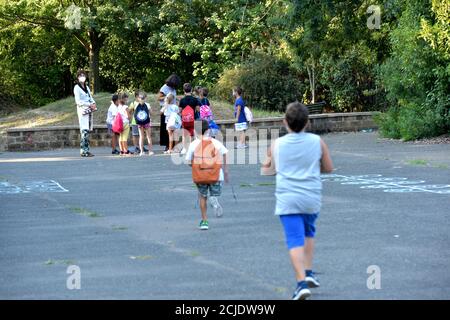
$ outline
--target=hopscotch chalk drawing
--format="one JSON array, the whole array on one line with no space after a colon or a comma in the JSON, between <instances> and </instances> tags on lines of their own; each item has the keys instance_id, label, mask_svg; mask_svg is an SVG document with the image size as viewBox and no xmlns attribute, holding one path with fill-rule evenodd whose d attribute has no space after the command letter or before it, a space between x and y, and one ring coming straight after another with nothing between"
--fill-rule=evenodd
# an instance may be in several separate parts
<instances>
[{"instance_id":1,"label":"hopscotch chalk drawing","mask_svg":"<svg viewBox=\"0 0 450 320\"><path fill-rule=\"evenodd\" d=\"M361 189L381 189L385 192L399 193L420 192L425 192L439 194L450 194L450 184L432 184L426 185L424 180L409 180L403 177L383 177L382 175L378 174L357 175L347 176L335 174L323 174L321 177L323 182L339 182L343 185L359 185Z\"/></svg>"},{"instance_id":2,"label":"hopscotch chalk drawing","mask_svg":"<svg viewBox=\"0 0 450 320\"><path fill-rule=\"evenodd\" d=\"M13 184L7 181L0 181L0 194L9 194L32 193L43 193L68 192L68 190L63 187L57 182L53 180L43 180L39 181L33 181L23 182L19 184Z\"/></svg>"}]
</instances>

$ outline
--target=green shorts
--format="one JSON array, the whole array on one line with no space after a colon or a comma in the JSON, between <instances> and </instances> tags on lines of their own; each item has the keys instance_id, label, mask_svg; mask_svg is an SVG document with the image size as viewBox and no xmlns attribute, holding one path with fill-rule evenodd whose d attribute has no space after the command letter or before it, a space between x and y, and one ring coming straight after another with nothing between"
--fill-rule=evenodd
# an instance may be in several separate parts
<instances>
[{"instance_id":1,"label":"green shorts","mask_svg":"<svg viewBox=\"0 0 450 320\"><path fill-rule=\"evenodd\" d=\"M200 193L202 197L208 197L208 189L209 191L210 196L217 197L221 195L222 187L222 181L219 181L219 182L212 184L196 184L199 192Z\"/></svg>"}]
</instances>

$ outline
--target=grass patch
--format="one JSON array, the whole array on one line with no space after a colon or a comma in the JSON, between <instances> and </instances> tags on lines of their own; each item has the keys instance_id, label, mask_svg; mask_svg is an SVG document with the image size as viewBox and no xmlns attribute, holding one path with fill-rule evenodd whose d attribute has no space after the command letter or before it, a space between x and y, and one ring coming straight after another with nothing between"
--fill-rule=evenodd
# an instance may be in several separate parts
<instances>
[{"instance_id":1,"label":"grass patch","mask_svg":"<svg viewBox=\"0 0 450 320\"><path fill-rule=\"evenodd\" d=\"M130 256L129 258L133 260L148 260L153 258L152 256L148 255L142 255L138 256Z\"/></svg>"},{"instance_id":2,"label":"grass patch","mask_svg":"<svg viewBox=\"0 0 450 320\"><path fill-rule=\"evenodd\" d=\"M275 186L275 183L271 182L266 182L268 183L258 183L257 186Z\"/></svg>"},{"instance_id":3,"label":"grass patch","mask_svg":"<svg viewBox=\"0 0 450 320\"><path fill-rule=\"evenodd\" d=\"M72 260L68 260L62 259L64 260L59 260L49 259L43 264L48 265L72 265L76 264L76 261Z\"/></svg>"},{"instance_id":4,"label":"grass patch","mask_svg":"<svg viewBox=\"0 0 450 320\"><path fill-rule=\"evenodd\" d=\"M240 187L245 187L243 188L247 187L262 186L275 186L275 183L273 182L262 182L260 183L253 184L247 183L242 183L241 182Z\"/></svg>"},{"instance_id":5,"label":"grass patch","mask_svg":"<svg viewBox=\"0 0 450 320\"><path fill-rule=\"evenodd\" d=\"M421 159L415 159L407 161L407 164L417 166L426 166L428 165L428 161Z\"/></svg>"},{"instance_id":6,"label":"grass patch","mask_svg":"<svg viewBox=\"0 0 450 320\"><path fill-rule=\"evenodd\" d=\"M287 290L286 288L278 287L276 289L275 287L275 292L278 293L282 294L288 291Z\"/></svg>"},{"instance_id":7,"label":"grass patch","mask_svg":"<svg viewBox=\"0 0 450 320\"><path fill-rule=\"evenodd\" d=\"M115 225L110 226L112 227L112 230L117 231L123 231L128 230L128 227L125 226Z\"/></svg>"},{"instance_id":8,"label":"grass patch","mask_svg":"<svg viewBox=\"0 0 450 320\"><path fill-rule=\"evenodd\" d=\"M252 184L246 183L242 183L241 182L240 187L251 187L254 185Z\"/></svg>"},{"instance_id":9,"label":"grass patch","mask_svg":"<svg viewBox=\"0 0 450 320\"><path fill-rule=\"evenodd\" d=\"M196 251L192 251L188 254L193 257L197 257L200 256L200 253Z\"/></svg>"},{"instance_id":10,"label":"grass patch","mask_svg":"<svg viewBox=\"0 0 450 320\"><path fill-rule=\"evenodd\" d=\"M19 109L12 113L6 116L0 117L0 132L12 128L28 128L52 126L74 125L78 125L78 120L76 110L75 102L73 97L69 97L48 104L44 106L30 109ZM94 113L94 125L104 125L112 94L107 92L101 92L94 95L94 98L97 104L98 111ZM234 114L234 106L230 102L211 99L211 106L216 120L228 120L235 119ZM159 123L160 119L159 111L160 109L156 94L149 94L147 100L151 107L151 117L154 123ZM253 108L252 111L255 118L278 117L283 116L283 112L267 111ZM129 92L129 104L134 100L134 94ZM176 98L180 99L181 95Z\"/></svg>"},{"instance_id":11,"label":"grass patch","mask_svg":"<svg viewBox=\"0 0 450 320\"><path fill-rule=\"evenodd\" d=\"M437 164L434 166L433 167L441 169L449 169L449 166L446 164Z\"/></svg>"},{"instance_id":12,"label":"grass patch","mask_svg":"<svg viewBox=\"0 0 450 320\"><path fill-rule=\"evenodd\" d=\"M98 218L103 216L99 214L99 213L82 208L78 207L71 207L68 209L77 214L91 218Z\"/></svg>"}]
</instances>

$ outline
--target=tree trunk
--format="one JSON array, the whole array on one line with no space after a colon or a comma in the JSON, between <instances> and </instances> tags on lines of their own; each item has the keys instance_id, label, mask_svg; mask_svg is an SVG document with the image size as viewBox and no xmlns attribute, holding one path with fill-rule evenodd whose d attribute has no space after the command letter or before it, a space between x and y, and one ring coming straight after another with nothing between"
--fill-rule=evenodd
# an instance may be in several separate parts
<instances>
[{"instance_id":1,"label":"tree trunk","mask_svg":"<svg viewBox=\"0 0 450 320\"><path fill-rule=\"evenodd\" d=\"M97 31L91 29L89 32L89 37L90 41L89 48L89 56L90 78L90 84L91 90L93 94L100 90L101 86L99 76L99 62L100 50L102 45L101 40Z\"/></svg>"},{"instance_id":2,"label":"tree trunk","mask_svg":"<svg viewBox=\"0 0 450 320\"><path fill-rule=\"evenodd\" d=\"M314 66L313 64L309 65L307 63L308 80L309 80L311 95L311 102L314 103L315 103L315 71Z\"/></svg>"}]
</instances>

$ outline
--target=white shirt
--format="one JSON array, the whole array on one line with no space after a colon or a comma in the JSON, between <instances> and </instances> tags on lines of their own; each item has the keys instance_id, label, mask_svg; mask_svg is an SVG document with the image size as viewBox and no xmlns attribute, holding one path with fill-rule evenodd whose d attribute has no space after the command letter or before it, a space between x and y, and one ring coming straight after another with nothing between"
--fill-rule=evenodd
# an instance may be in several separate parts
<instances>
[{"instance_id":1,"label":"white shirt","mask_svg":"<svg viewBox=\"0 0 450 320\"><path fill-rule=\"evenodd\" d=\"M175 104L170 104L172 105L168 105L162 108L165 110L163 110L165 117L166 117L165 122L168 123L170 116L173 113L178 113L179 111L179 107Z\"/></svg>"},{"instance_id":2,"label":"white shirt","mask_svg":"<svg viewBox=\"0 0 450 320\"><path fill-rule=\"evenodd\" d=\"M296 214L314 214L319 213L321 206L321 196L322 184L320 176L320 163L322 155L321 141L319 136L309 133L302 132L298 133L290 133L276 140L274 148L274 155L276 171L276 206L275 215Z\"/></svg>"},{"instance_id":3,"label":"white shirt","mask_svg":"<svg viewBox=\"0 0 450 320\"><path fill-rule=\"evenodd\" d=\"M174 101L172 102L176 103L177 100L176 95L176 90L172 88L165 84L160 88L160 92L162 92L163 93L165 97L170 93L172 93L174 97ZM160 101L160 106L163 107L164 105L164 100L162 101Z\"/></svg>"},{"instance_id":4,"label":"white shirt","mask_svg":"<svg viewBox=\"0 0 450 320\"><path fill-rule=\"evenodd\" d=\"M186 158L184 159L189 162L193 160L194 156L195 150L199 145L201 141L200 139L195 139L189 146L188 150L186 154ZM228 153L228 149L219 141L213 138L205 137L202 138L205 140L211 140L215 148L219 150L219 151L222 156ZM219 181L223 181L224 180L224 176L223 169L221 168L219 177Z\"/></svg>"},{"instance_id":5,"label":"white shirt","mask_svg":"<svg viewBox=\"0 0 450 320\"><path fill-rule=\"evenodd\" d=\"M115 116L117 115L118 111L118 106L117 106L113 103L112 103L109 108L108 111L106 121L107 124L112 124L113 121Z\"/></svg>"},{"instance_id":6,"label":"white shirt","mask_svg":"<svg viewBox=\"0 0 450 320\"><path fill-rule=\"evenodd\" d=\"M74 93L75 101L77 106L90 106L90 105L95 103L94 99L93 99L88 85L87 87L86 85L87 93L77 84L74 88Z\"/></svg>"},{"instance_id":7,"label":"white shirt","mask_svg":"<svg viewBox=\"0 0 450 320\"><path fill-rule=\"evenodd\" d=\"M128 106L126 105L119 105L118 108L118 113L120 113L122 117L124 125L129 124L128 111L127 113Z\"/></svg>"}]
</instances>

